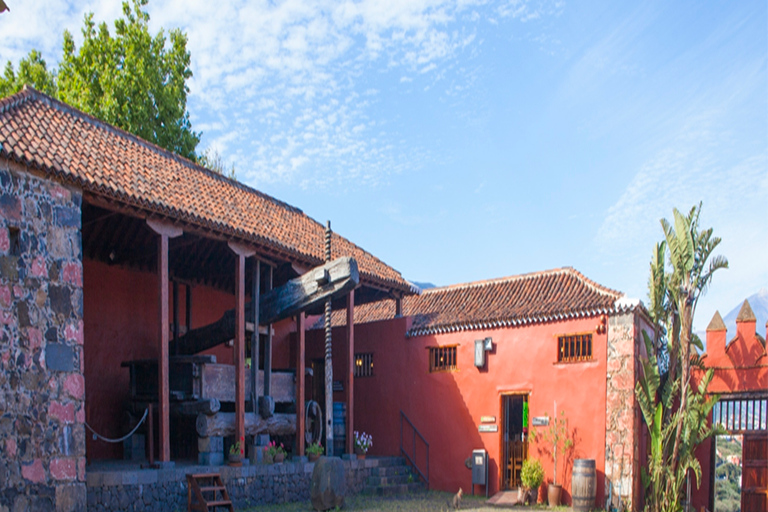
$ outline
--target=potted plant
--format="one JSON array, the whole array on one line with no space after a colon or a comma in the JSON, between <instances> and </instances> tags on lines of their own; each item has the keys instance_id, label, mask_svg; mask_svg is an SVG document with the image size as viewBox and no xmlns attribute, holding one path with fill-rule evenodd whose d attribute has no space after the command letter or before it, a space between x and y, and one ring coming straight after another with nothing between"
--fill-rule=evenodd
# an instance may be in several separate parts
<instances>
[{"instance_id":1,"label":"potted plant","mask_svg":"<svg viewBox=\"0 0 768 512\"><path fill-rule=\"evenodd\" d=\"M278 446L275 441L272 441L264 448L265 452L265 462L279 463L283 462L287 453L282 443Z\"/></svg>"},{"instance_id":2,"label":"potted plant","mask_svg":"<svg viewBox=\"0 0 768 512\"><path fill-rule=\"evenodd\" d=\"M530 496L531 504L536 504L538 500L538 490L544 479L544 470L539 460L537 459L526 459L523 463L520 476L524 493L521 501L524 505L527 500L526 498Z\"/></svg>"},{"instance_id":3,"label":"potted plant","mask_svg":"<svg viewBox=\"0 0 768 512\"><path fill-rule=\"evenodd\" d=\"M242 460L244 456L244 439L233 443L230 447L228 457L228 464L232 466L238 466L242 465Z\"/></svg>"},{"instance_id":4,"label":"potted plant","mask_svg":"<svg viewBox=\"0 0 768 512\"><path fill-rule=\"evenodd\" d=\"M364 432L360 433L358 431L354 431L355 447L354 446L355 453L359 459L364 459L367 452L372 445L372 436Z\"/></svg>"},{"instance_id":5,"label":"potted plant","mask_svg":"<svg viewBox=\"0 0 768 512\"><path fill-rule=\"evenodd\" d=\"M319 441L316 441L308 446L306 449L307 454L310 462L314 462L318 460L323 453L324 449Z\"/></svg>"},{"instance_id":6,"label":"potted plant","mask_svg":"<svg viewBox=\"0 0 768 512\"><path fill-rule=\"evenodd\" d=\"M552 445L551 454L553 458L554 466L553 482L548 485L547 493L549 506L559 506L561 498L562 486L557 483L557 474L558 452L564 455L573 445L572 439L568 438L567 425L567 420L564 411L561 411L560 416L557 415L557 407L555 402L555 415L549 423L547 428L539 431L533 430L530 436L536 441L540 436L545 443Z\"/></svg>"}]
</instances>

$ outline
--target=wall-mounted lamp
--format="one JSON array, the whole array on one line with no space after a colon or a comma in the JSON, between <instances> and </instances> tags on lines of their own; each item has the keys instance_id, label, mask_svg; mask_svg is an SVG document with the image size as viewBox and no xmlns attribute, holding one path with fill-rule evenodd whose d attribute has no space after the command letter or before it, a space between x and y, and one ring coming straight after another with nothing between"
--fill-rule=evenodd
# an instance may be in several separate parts
<instances>
[{"instance_id":1,"label":"wall-mounted lamp","mask_svg":"<svg viewBox=\"0 0 768 512\"><path fill-rule=\"evenodd\" d=\"M488 338L477 340L475 340L475 367L481 368L485 366L485 362L486 358L485 353L493 350L493 345L492 338L488 337Z\"/></svg>"}]
</instances>

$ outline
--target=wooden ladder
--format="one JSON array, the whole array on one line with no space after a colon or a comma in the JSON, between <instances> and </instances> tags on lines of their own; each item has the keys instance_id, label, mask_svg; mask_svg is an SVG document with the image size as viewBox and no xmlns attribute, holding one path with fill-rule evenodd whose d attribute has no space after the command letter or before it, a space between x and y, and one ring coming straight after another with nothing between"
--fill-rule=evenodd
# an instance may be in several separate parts
<instances>
[{"instance_id":1,"label":"wooden ladder","mask_svg":"<svg viewBox=\"0 0 768 512\"><path fill-rule=\"evenodd\" d=\"M223 483L219 473L203 473L201 474L187 474L188 490L188 511L196 511L207 512L211 509L215 511L217 507L224 507L233 512L235 512L226 488Z\"/></svg>"}]
</instances>

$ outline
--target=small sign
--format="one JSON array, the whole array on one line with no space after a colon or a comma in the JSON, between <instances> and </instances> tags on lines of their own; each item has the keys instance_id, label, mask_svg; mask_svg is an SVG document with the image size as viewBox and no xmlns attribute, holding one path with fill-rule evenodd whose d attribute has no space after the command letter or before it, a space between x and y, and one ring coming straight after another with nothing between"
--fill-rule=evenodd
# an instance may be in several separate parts
<instances>
[{"instance_id":1,"label":"small sign","mask_svg":"<svg viewBox=\"0 0 768 512\"><path fill-rule=\"evenodd\" d=\"M478 429L480 433L491 433L498 432L498 426L494 424L486 424L482 425L479 425Z\"/></svg>"},{"instance_id":2,"label":"small sign","mask_svg":"<svg viewBox=\"0 0 768 512\"><path fill-rule=\"evenodd\" d=\"M532 425L535 426L545 426L549 425L549 419L548 415L543 417L536 417L532 418Z\"/></svg>"},{"instance_id":3,"label":"small sign","mask_svg":"<svg viewBox=\"0 0 768 512\"><path fill-rule=\"evenodd\" d=\"M480 418L480 422L483 423L495 423L496 421L496 417L494 416L481 416Z\"/></svg>"}]
</instances>

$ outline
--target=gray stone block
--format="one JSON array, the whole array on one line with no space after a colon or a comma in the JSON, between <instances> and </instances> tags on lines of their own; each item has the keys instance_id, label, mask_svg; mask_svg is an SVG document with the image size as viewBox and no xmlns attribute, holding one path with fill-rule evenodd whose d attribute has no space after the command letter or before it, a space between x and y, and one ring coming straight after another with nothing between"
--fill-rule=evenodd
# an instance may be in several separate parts
<instances>
[{"instance_id":1,"label":"gray stone block","mask_svg":"<svg viewBox=\"0 0 768 512\"><path fill-rule=\"evenodd\" d=\"M224 462L224 457L223 453L218 453L202 452L198 454L198 464L207 466L211 466L222 465Z\"/></svg>"},{"instance_id":2,"label":"gray stone block","mask_svg":"<svg viewBox=\"0 0 768 512\"><path fill-rule=\"evenodd\" d=\"M49 370L57 371L70 372L75 371L75 359L73 347L61 344L62 343L49 343L46 348L46 365Z\"/></svg>"}]
</instances>

